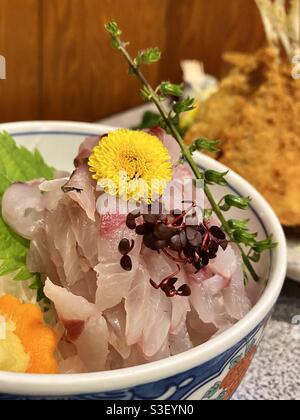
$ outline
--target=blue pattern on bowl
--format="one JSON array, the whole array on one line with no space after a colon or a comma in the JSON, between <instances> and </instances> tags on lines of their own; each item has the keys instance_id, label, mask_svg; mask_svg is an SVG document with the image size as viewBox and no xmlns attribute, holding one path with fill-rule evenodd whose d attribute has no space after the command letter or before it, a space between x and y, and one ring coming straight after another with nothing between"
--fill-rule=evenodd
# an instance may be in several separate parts
<instances>
[{"instance_id":1,"label":"blue pattern on bowl","mask_svg":"<svg viewBox=\"0 0 300 420\"><path fill-rule=\"evenodd\" d=\"M262 338L265 327L270 317L269 315L265 320L254 329L247 337L231 348L219 356L208 362L195 368L172 377L168 378L152 383L143 385L128 389L104 393L51 398L23 396L0 394L0 400L37 400L41 399L60 400L146 400L195 400L212 399L216 400L225 399L229 391L220 387L222 381L234 367L236 363L242 359L252 349L257 348Z\"/></svg>"}]
</instances>

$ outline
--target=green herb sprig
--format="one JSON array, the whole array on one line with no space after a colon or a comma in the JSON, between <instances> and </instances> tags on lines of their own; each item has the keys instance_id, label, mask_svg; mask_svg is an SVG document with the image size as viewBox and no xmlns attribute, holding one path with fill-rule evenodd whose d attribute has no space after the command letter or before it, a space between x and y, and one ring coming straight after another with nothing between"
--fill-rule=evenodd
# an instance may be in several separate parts
<instances>
[{"instance_id":1,"label":"green herb sprig","mask_svg":"<svg viewBox=\"0 0 300 420\"><path fill-rule=\"evenodd\" d=\"M157 48L152 48L138 53L137 58L132 58L127 49L128 43L121 41L122 31L114 21L107 24L105 28L110 35L113 47L120 51L127 62L129 66L129 73L134 75L138 78L142 85L141 93L144 99L155 104L161 117L161 126L165 128L175 139L180 146L183 158L189 165L195 175L196 179L204 181L204 192L212 208L205 211L205 217L209 217L214 213L218 218L224 230L232 242L236 243L241 253L245 267L245 279L248 279L249 273L256 282L261 280L255 269L253 263L259 262L262 252L272 249L278 245L273 242L272 235L263 241L257 241L257 233L250 232L248 228L248 221L240 220L227 220L225 214L232 208L237 208L243 210L248 209L251 199L233 195L226 195L218 204L210 188L211 185L228 185L225 178L227 174L215 171L210 171L202 172L194 160L193 155L194 152L204 150L213 152L217 150L218 140L198 139L190 146L186 145L178 127L181 113L190 111L195 108L195 101L191 98L185 98L174 101L170 112L165 109L164 102L168 97L182 97L183 93L183 86L174 84L169 82L162 82L155 90L150 84L145 77L141 70L143 64L149 65L160 60L161 54Z\"/></svg>"}]
</instances>

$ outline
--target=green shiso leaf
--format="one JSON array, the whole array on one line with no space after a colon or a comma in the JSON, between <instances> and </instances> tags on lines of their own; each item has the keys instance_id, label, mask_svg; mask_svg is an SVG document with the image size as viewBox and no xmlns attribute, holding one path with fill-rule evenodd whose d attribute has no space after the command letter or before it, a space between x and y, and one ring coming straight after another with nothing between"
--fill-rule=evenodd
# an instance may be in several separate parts
<instances>
[{"instance_id":1,"label":"green shiso leaf","mask_svg":"<svg viewBox=\"0 0 300 420\"><path fill-rule=\"evenodd\" d=\"M47 165L38 151L31 152L25 148L17 146L15 140L5 131L0 134L0 203L2 204L3 195L8 187L10 187L13 183L30 181L34 179L43 178L49 180L53 179L54 173L54 169ZM32 279L36 284L36 274L28 271L26 264L26 259L30 242L19 236L10 229L3 220L1 210L0 215L0 277L13 273L15 281L23 281ZM42 292L38 290L40 296Z\"/></svg>"}]
</instances>

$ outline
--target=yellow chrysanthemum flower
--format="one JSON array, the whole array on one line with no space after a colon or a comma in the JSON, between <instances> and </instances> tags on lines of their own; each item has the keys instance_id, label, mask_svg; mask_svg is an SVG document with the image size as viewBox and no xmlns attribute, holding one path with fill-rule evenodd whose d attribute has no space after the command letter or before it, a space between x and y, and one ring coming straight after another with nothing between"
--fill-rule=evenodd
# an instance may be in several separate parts
<instances>
[{"instance_id":1,"label":"yellow chrysanthemum flower","mask_svg":"<svg viewBox=\"0 0 300 420\"><path fill-rule=\"evenodd\" d=\"M172 168L171 157L167 149L157 137L141 131L136 131L125 129L121 129L109 133L108 136L103 138L93 151L89 159L90 172L94 173L93 177L104 190L109 194L118 196L127 201L132 199L138 202L143 200L149 203L163 193L168 183L172 178Z\"/></svg>"}]
</instances>

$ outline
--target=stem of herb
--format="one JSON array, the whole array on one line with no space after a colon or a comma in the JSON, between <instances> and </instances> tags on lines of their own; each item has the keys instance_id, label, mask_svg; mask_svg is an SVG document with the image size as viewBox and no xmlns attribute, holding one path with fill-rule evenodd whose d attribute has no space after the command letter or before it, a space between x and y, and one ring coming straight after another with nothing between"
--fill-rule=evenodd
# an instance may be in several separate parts
<instances>
[{"instance_id":1,"label":"stem of herb","mask_svg":"<svg viewBox=\"0 0 300 420\"><path fill-rule=\"evenodd\" d=\"M136 65L119 37L115 37L118 44L118 50L122 53L128 64L132 72L140 81L149 93L149 101L152 101L156 106L163 120L176 140L180 147L184 157L190 166L197 180L204 180L204 176L195 162L189 149L185 144L183 139L175 125L172 122L168 116L168 114L158 95L146 79L142 72L140 70L139 66ZM206 182L204 185L204 192L214 212L221 223L224 230L232 242L236 243L232 235L232 232L218 204L217 204L211 191ZM257 283L260 279L253 266L249 258L244 251L241 245L237 244L242 256L244 264Z\"/></svg>"}]
</instances>

